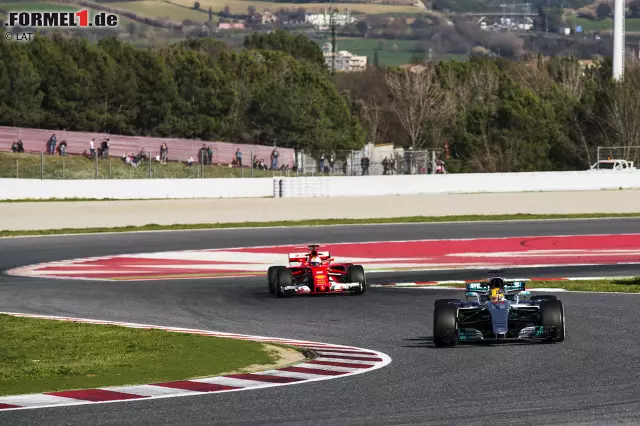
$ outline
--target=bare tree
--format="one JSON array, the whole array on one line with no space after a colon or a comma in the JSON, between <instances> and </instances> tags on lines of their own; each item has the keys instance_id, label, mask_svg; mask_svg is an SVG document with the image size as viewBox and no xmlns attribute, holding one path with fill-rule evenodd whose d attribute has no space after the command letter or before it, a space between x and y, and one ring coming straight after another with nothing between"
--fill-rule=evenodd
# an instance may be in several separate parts
<instances>
[{"instance_id":1,"label":"bare tree","mask_svg":"<svg viewBox=\"0 0 640 426\"><path fill-rule=\"evenodd\" d=\"M390 108L397 117L402 127L408 136L413 149L420 148L424 143L425 123L438 115L445 99L445 93L439 84L435 68L431 63L425 66L418 66L412 69L408 68L390 71L385 74L385 80L390 96Z\"/></svg>"},{"instance_id":2,"label":"bare tree","mask_svg":"<svg viewBox=\"0 0 640 426\"><path fill-rule=\"evenodd\" d=\"M372 96L367 96L366 99L362 100L361 111L361 116L364 124L365 124L368 137L368 142L374 144L374 145L378 143L384 116L383 111L383 107L375 101Z\"/></svg>"},{"instance_id":3,"label":"bare tree","mask_svg":"<svg viewBox=\"0 0 640 426\"><path fill-rule=\"evenodd\" d=\"M631 146L637 145L640 138L640 68L626 70L625 77L621 82L614 83L606 100L603 106L604 112L601 118L601 131L608 136L611 144L625 147L623 155L629 156L631 152Z\"/></svg>"}]
</instances>

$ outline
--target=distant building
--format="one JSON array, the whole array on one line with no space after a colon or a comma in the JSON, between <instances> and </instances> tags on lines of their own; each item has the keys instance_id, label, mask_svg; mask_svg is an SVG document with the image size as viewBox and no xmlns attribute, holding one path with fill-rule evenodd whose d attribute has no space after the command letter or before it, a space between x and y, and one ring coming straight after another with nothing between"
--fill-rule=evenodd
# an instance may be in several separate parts
<instances>
[{"instance_id":1,"label":"distant building","mask_svg":"<svg viewBox=\"0 0 640 426\"><path fill-rule=\"evenodd\" d=\"M241 29L245 29L245 24L243 23L219 23L218 26L218 30L226 30Z\"/></svg>"},{"instance_id":2,"label":"distant building","mask_svg":"<svg viewBox=\"0 0 640 426\"><path fill-rule=\"evenodd\" d=\"M335 56L335 70L338 72L361 72L366 70L367 64L367 56L358 56L346 51L338 51ZM332 64L333 54L329 51L324 50L324 54L325 62L331 70Z\"/></svg>"},{"instance_id":3,"label":"distant building","mask_svg":"<svg viewBox=\"0 0 640 426\"><path fill-rule=\"evenodd\" d=\"M311 24L318 30L325 31L330 29L331 19L331 14L326 7L324 13L320 14L306 14L305 18L305 22ZM334 13L334 20L337 26L345 26L352 23L356 21L351 15L349 10L347 9L345 13Z\"/></svg>"}]
</instances>

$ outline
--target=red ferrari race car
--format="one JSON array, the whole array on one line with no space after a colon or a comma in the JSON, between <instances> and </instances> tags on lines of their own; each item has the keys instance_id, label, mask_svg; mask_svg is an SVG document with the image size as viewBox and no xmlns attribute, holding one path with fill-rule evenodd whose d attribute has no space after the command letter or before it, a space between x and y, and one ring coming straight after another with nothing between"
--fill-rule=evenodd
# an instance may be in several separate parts
<instances>
[{"instance_id":1,"label":"red ferrari race car","mask_svg":"<svg viewBox=\"0 0 640 426\"><path fill-rule=\"evenodd\" d=\"M319 245L310 245L308 253L289 253L289 266L271 266L268 270L268 286L269 292L279 298L290 297L295 295L330 294L346 293L359 295L365 293L366 287L366 278L363 266L349 263L332 263L334 260L328 251L318 251Z\"/></svg>"}]
</instances>

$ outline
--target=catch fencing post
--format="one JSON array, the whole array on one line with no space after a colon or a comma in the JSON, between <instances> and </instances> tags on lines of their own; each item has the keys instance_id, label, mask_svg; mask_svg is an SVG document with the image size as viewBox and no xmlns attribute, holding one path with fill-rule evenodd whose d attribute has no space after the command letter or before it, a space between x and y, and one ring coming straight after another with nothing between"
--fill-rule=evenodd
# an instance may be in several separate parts
<instances>
[{"instance_id":1,"label":"catch fencing post","mask_svg":"<svg viewBox=\"0 0 640 426\"><path fill-rule=\"evenodd\" d=\"M65 177L65 161L63 157L62 162L62 178L64 181Z\"/></svg>"},{"instance_id":2,"label":"catch fencing post","mask_svg":"<svg viewBox=\"0 0 640 426\"><path fill-rule=\"evenodd\" d=\"M149 175L148 176L150 180L152 177L152 164L151 151L149 151L148 154L148 162L149 160L148 167L148 171Z\"/></svg>"},{"instance_id":3,"label":"catch fencing post","mask_svg":"<svg viewBox=\"0 0 640 426\"><path fill-rule=\"evenodd\" d=\"M42 151L41 153L40 166L41 176L41 180L45 179L44 178L44 156Z\"/></svg>"},{"instance_id":4,"label":"catch fencing post","mask_svg":"<svg viewBox=\"0 0 640 426\"><path fill-rule=\"evenodd\" d=\"M112 179L112 166L111 162L110 157L108 158L109 164L109 179Z\"/></svg>"},{"instance_id":5,"label":"catch fencing post","mask_svg":"<svg viewBox=\"0 0 640 426\"><path fill-rule=\"evenodd\" d=\"M250 161L251 173L250 177L253 178L254 176L254 168L253 157L253 153L251 149L250 154Z\"/></svg>"},{"instance_id":6,"label":"catch fencing post","mask_svg":"<svg viewBox=\"0 0 640 426\"><path fill-rule=\"evenodd\" d=\"M95 159L95 179L98 179L99 177L99 170L98 155L96 151L94 151Z\"/></svg>"},{"instance_id":7,"label":"catch fencing post","mask_svg":"<svg viewBox=\"0 0 640 426\"><path fill-rule=\"evenodd\" d=\"M18 180L19 176L19 161L20 160L16 159L16 177Z\"/></svg>"}]
</instances>

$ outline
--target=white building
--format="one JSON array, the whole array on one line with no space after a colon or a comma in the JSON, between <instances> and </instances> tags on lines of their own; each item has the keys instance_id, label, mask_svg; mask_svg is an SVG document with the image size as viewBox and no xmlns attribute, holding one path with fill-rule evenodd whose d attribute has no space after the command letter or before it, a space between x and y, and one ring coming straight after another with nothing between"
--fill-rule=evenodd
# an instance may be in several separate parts
<instances>
[{"instance_id":1,"label":"white building","mask_svg":"<svg viewBox=\"0 0 640 426\"><path fill-rule=\"evenodd\" d=\"M335 70L339 72L361 72L366 70L367 64L367 56L358 56L346 51L337 51L335 58ZM333 54L330 52L325 51L324 54L325 62L331 70Z\"/></svg>"},{"instance_id":2,"label":"white building","mask_svg":"<svg viewBox=\"0 0 640 426\"><path fill-rule=\"evenodd\" d=\"M307 14L305 17L305 22L309 23L315 26L316 29L323 31L329 30L331 22L331 15L326 7L323 14ZM350 11L347 9L346 13L334 13L334 19L337 26L345 26L356 21L350 14Z\"/></svg>"}]
</instances>

